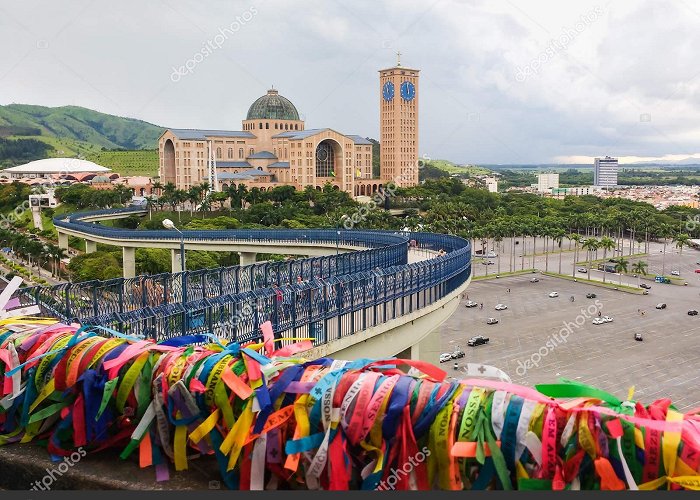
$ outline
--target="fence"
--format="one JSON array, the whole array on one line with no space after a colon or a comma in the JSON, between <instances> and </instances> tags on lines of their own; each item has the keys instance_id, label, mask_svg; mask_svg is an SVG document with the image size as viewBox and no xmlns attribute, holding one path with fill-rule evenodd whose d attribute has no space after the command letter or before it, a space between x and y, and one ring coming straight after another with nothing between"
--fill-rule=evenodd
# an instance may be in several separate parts
<instances>
[{"instance_id":1,"label":"fence","mask_svg":"<svg viewBox=\"0 0 700 500\"><path fill-rule=\"evenodd\" d=\"M329 230L251 230L183 231L186 241L218 240L260 242L304 242L368 247L361 251L297 260L173 273L22 289L17 294L23 305L38 304L48 313L67 321L116 327L122 331L163 339L178 335L210 332L240 342L258 339L260 323L270 320L277 335L288 337L312 337L316 345L359 332L423 308L447 296L466 282L471 274L470 242L454 236L424 233ZM142 231L118 229L80 221L86 214L74 214L63 220L54 220L55 226L87 234L122 240L135 239L179 240L179 235L169 231ZM445 250L445 255L411 264L406 260L411 239L423 250Z\"/></svg>"}]
</instances>

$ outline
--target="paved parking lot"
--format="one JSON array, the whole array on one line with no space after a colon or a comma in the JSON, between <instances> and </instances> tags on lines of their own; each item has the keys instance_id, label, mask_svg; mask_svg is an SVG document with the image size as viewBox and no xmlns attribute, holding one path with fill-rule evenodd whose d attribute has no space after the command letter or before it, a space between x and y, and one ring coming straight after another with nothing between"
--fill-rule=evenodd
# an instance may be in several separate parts
<instances>
[{"instance_id":1,"label":"paved parking lot","mask_svg":"<svg viewBox=\"0 0 700 500\"><path fill-rule=\"evenodd\" d=\"M693 271L699 253L692 251L683 256L682 273L686 274L689 286L664 285L653 283L650 296L635 295L586 284L538 275L527 275L472 283L467 292L469 299L484 304L484 308L466 308L464 299L458 310L440 329L442 348L450 353L459 346L467 353L458 363L475 362L496 366L507 372L514 382L529 385L555 381L560 377L574 379L607 390L621 398L626 397L629 387L635 385L635 398L648 404L658 398L670 397L679 409L686 410L700 405L700 316L687 316L688 309L700 309L699 281ZM478 334L491 338L489 344L477 347L466 347L467 339ZM615 319L612 323L597 325L591 323L598 311ZM486 325L487 317L496 317L500 322L495 325ZM665 301L669 306L664 310L656 310L655 304ZM508 310L494 311L497 303L507 304ZM633 339L635 333L643 333L644 341L639 343ZM559 291L559 298L548 298L550 291ZM597 299L588 299L584 296L590 292L597 294ZM452 362L441 365L452 373ZM536 276L541 280L535 284L529 281L532 276Z\"/></svg>"}]
</instances>

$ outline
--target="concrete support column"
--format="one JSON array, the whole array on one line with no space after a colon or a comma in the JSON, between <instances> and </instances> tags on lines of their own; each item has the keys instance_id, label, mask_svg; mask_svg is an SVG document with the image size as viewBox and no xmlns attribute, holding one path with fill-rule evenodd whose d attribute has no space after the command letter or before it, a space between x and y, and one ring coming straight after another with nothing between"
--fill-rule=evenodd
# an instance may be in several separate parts
<instances>
[{"instance_id":1,"label":"concrete support column","mask_svg":"<svg viewBox=\"0 0 700 500\"><path fill-rule=\"evenodd\" d=\"M123 278L130 278L135 277L136 272L135 269L135 247L123 247Z\"/></svg>"},{"instance_id":2,"label":"concrete support column","mask_svg":"<svg viewBox=\"0 0 700 500\"><path fill-rule=\"evenodd\" d=\"M58 232L58 244L59 248L68 250L69 246L68 241L68 236L66 233Z\"/></svg>"},{"instance_id":3,"label":"concrete support column","mask_svg":"<svg viewBox=\"0 0 700 500\"><path fill-rule=\"evenodd\" d=\"M86 238L85 243L85 248L86 246L85 252L88 253L93 253L97 251L96 243L95 241L87 240Z\"/></svg>"},{"instance_id":4,"label":"concrete support column","mask_svg":"<svg viewBox=\"0 0 700 500\"><path fill-rule=\"evenodd\" d=\"M182 271L181 255L181 251L178 249L171 249L171 262L172 264L171 269L173 273L178 273ZM186 254L185 257L186 260Z\"/></svg>"},{"instance_id":5,"label":"concrete support column","mask_svg":"<svg viewBox=\"0 0 700 500\"><path fill-rule=\"evenodd\" d=\"M256 263L257 254L254 252L239 252L240 260L240 265L243 266L254 264Z\"/></svg>"}]
</instances>

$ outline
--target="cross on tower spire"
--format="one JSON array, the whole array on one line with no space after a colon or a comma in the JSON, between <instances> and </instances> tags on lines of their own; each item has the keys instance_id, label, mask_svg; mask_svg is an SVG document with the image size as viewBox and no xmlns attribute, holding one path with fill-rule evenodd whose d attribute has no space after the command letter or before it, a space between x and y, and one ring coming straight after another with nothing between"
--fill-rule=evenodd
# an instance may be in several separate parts
<instances>
[{"instance_id":1,"label":"cross on tower spire","mask_svg":"<svg viewBox=\"0 0 700 500\"><path fill-rule=\"evenodd\" d=\"M400 62L401 53L399 50L396 55L397 55L397 66L401 66L401 60Z\"/></svg>"}]
</instances>

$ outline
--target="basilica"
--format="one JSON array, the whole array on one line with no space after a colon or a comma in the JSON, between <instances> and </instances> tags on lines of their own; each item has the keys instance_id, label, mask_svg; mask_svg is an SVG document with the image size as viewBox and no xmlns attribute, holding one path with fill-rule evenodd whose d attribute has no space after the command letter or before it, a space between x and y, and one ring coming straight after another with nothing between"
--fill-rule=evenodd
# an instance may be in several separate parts
<instances>
[{"instance_id":1,"label":"basilica","mask_svg":"<svg viewBox=\"0 0 700 500\"><path fill-rule=\"evenodd\" d=\"M354 196L369 196L391 181L400 186L416 185L418 181L418 107L417 98L418 70L404 68L399 61L395 67L380 71L380 139L381 145L380 178L372 178L372 143L364 136L342 133L332 128L308 129L291 101L272 89L252 103L239 131L184 129L167 129L159 139L159 172L161 184L173 183L178 189L187 189L207 181L213 191L226 190L229 186L243 184L249 189L256 187L265 190L289 184L300 190L309 185L319 190L327 183Z\"/></svg>"}]
</instances>

